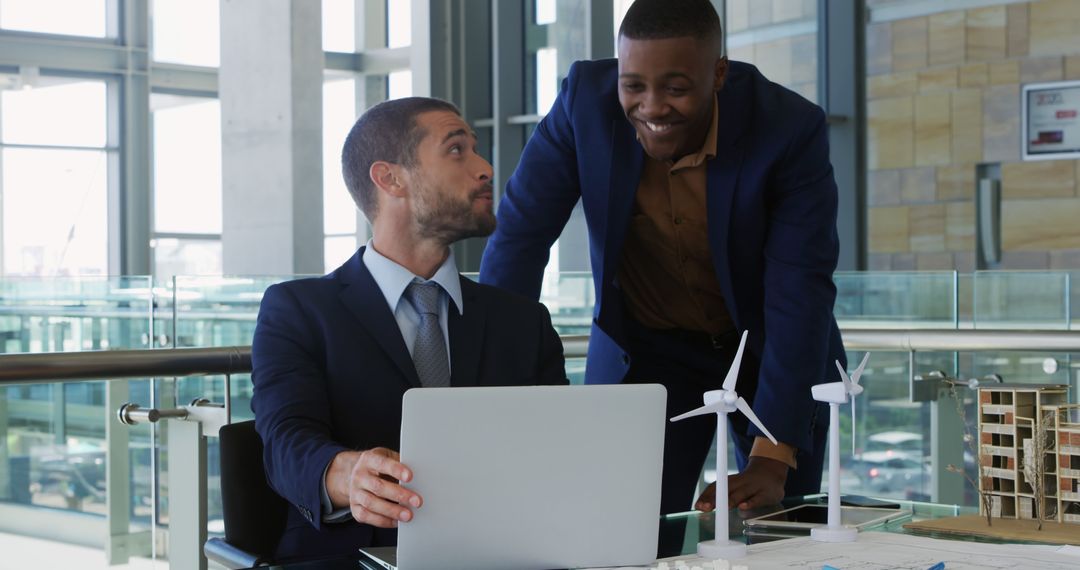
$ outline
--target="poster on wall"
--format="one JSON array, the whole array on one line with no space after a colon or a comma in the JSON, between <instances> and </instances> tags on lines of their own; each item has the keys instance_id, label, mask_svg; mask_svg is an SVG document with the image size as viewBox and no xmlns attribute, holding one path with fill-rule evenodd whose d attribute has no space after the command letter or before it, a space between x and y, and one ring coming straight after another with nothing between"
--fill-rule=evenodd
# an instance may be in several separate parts
<instances>
[{"instance_id":1,"label":"poster on wall","mask_svg":"<svg viewBox=\"0 0 1080 570\"><path fill-rule=\"evenodd\" d=\"M1024 85L1022 93L1022 137L1022 151L1024 160L1032 160L1074 158L1080 157L1080 81L1031 84Z\"/></svg>"}]
</instances>

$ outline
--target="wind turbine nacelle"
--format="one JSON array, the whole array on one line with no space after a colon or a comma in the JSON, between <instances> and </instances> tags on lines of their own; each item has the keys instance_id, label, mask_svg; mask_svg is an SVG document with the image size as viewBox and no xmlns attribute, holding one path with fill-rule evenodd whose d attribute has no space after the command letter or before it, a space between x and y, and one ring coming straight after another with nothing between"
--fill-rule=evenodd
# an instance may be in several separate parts
<instances>
[{"instance_id":1,"label":"wind turbine nacelle","mask_svg":"<svg viewBox=\"0 0 1080 570\"><path fill-rule=\"evenodd\" d=\"M827 403L836 404L843 404L848 402L848 395L843 382L833 382L831 383L819 384L812 386L812 396L814 400Z\"/></svg>"},{"instance_id":2,"label":"wind turbine nacelle","mask_svg":"<svg viewBox=\"0 0 1080 570\"><path fill-rule=\"evenodd\" d=\"M721 402L724 402L732 406L737 399L737 394L731 391L721 389L708 391L703 394L703 402L706 406Z\"/></svg>"}]
</instances>

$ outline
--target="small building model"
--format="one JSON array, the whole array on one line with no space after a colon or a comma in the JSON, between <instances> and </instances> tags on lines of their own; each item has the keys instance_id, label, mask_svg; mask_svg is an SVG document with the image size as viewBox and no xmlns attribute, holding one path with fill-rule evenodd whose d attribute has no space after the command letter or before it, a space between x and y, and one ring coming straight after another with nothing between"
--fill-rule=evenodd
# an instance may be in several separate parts
<instances>
[{"instance_id":1,"label":"small building model","mask_svg":"<svg viewBox=\"0 0 1080 570\"><path fill-rule=\"evenodd\" d=\"M1057 481L1059 522L1080 524L1080 405L1066 405L1058 407L1053 429L1057 436Z\"/></svg>"},{"instance_id":2,"label":"small building model","mask_svg":"<svg viewBox=\"0 0 1080 570\"><path fill-rule=\"evenodd\" d=\"M1080 524L1080 405L1068 405L1068 387L1064 385L1016 385L1001 384L979 387L978 414L980 492L990 497L991 516L1000 518L1033 519L1036 515L1035 504L1042 503L1038 511L1043 520ZM1041 455L1043 484L1041 492L1025 473L1026 459L1038 451ZM985 515L985 504L980 500L981 514Z\"/></svg>"}]
</instances>

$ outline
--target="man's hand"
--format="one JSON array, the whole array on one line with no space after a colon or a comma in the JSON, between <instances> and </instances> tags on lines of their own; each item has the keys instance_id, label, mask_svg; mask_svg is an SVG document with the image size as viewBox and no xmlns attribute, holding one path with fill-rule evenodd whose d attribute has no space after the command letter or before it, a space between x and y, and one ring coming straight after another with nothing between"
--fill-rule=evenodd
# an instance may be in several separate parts
<instances>
[{"instance_id":1,"label":"man's hand","mask_svg":"<svg viewBox=\"0 0 1080 570\"><path fill-rule=\"evenodd\" d=\"M411 481L413 475L410 469L401 463L399 453L383 448L375 448L361 452L343 452L334 457L327 474L327 490L334 508L349 507L354 519L359 522L382 528L396 528L399 521L406 522L412 519L413 513L408 507L419 508L422 504L422 498L416 493L403 487L398 483Z\"/></svg>"},{"instance_id":2,"label":"man's hand","mask_svg":"<svg viewBox=\"0 0 1080 570\"><path fill-rule=\"evenodd\" d=\"M728 508L735 506L742 510L747 510L777 504L785 497L784 488L789 467L781 461L759 456L751 456L743 472L728 477ZM715 484L710 484L701 495L695 504L695 508L701 511L711 511L716 507Z\"/></svg>"}]
</instances>

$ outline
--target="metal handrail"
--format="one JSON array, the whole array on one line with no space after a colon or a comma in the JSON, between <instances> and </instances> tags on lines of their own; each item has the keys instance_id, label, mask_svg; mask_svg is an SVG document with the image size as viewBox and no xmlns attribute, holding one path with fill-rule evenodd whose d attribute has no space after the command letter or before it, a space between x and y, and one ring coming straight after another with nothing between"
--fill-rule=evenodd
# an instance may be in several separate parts
<instances>
[{"instance_id":1,"label":"metal handrail","mask_svg":"<svg viewBox=\"0 0 1080 570\"><path fill-rule=\"evenodd\" d=\"M160 377L174 377L221 374L237 374L251 371L251 347L236 346L231 347L94 351L0 355L0 385L53 383L59 381L78 381Z\"/></svg>"},{"instance_id":2,"label":"metal handrail","mask_svg":"<svg viewBox=\"0 0 1080 570\"><path fill-rule=\"evenodd\" d=\"M0 355L0 385L53 383L59 381L77 381L247 373L251 371L251 349L247 346L228 347L127 350ZM947 330L847 329L842 333L847 350L914 352L974 352L987 351L1080 352L1080 331ZM566 358L584 357L587 353L589 335L567 335L562 337Z\"/></svg>"},{"instance_id":3,"label":"metal handrail","mask_svg":"<svg viewBox=\"0 0 1080 570\"><path fill-rule=\"evenodd\" d=\"M846 350L914 352L972 352L995 351L1057 352L1080 352L1080 331L1012 330L900 330L878 329L846 329L841 332Z\"/></svg>"}]
</instances>

